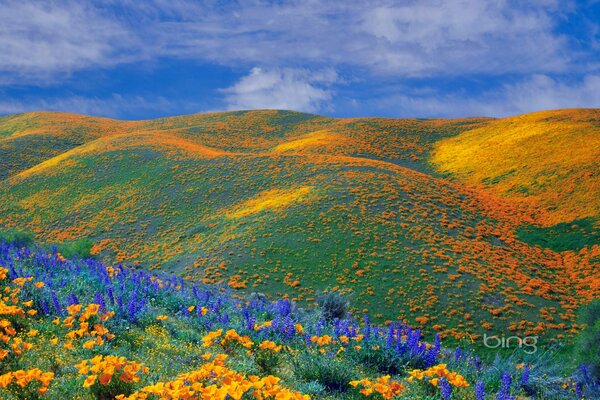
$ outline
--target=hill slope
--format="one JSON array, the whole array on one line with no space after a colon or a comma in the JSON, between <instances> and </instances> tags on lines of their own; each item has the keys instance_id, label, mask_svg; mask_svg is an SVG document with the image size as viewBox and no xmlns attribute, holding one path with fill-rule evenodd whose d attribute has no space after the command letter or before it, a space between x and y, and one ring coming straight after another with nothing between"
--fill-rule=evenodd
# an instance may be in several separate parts
<instances>
[{"instance_id":1,"label":"hill slope","mask_svg":"<svg viewBox=\"0 0 600 400\"><path fill-rule=\"evenodd\" d=\"M502 120L479 119L451 120L336 119L284 111L262 111L202 114L146 121L126 122L56 113L23 114L2 119L1 158L5 176L0 189L0 226L33 231L41 242L66 242L85 237L95 241L91 252L109 262L135 264L172 271L192 280L226 284L241 289L277 294L289 293L299 300L311 302L320 290L333 287L350 296L358 311L369 310L381 320L398 319L459 338L468 334L474 339L483 332L512 332L558 335L573 327L573 314L578 305L599 294L597 223L598 197L592 196L597 188L597 110L551 112ZM583 217L591 229L574 231L584 245L560 252L539 246L524 233L549 226L548 221L569 222ZM513 157L546 160L549 153L553 157L534 168L520 169ZM498 140L499 131L511 138L499 152L481 150ZM593 147L572 147L567 154L561 146L567 141L583 139ZM543 140L528 140L531 125ZM569 180L569 193L552 197L547 194L562 191ZM522 195L524 188L535 194L536 202ZM497 178L505 175L511 170L510 185ZM53 144L39 147L40 134ZM556 178L557 171L570 171L568 175ZM541 190L535 185L547 174Z\"/></svg>"}]
</instances>

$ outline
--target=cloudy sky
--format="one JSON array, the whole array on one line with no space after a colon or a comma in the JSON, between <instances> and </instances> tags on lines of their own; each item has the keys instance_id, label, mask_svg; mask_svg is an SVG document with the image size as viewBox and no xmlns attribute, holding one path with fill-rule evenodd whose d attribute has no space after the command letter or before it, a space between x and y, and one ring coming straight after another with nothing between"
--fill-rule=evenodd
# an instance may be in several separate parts
<instances>
[{"instance_id":1,"label":"cloudy sky","mask_svg":"<svg viewBox=\"0 0 600 400\"><path fill-rule=\"evenodd\" d=\"M138 119L210 111L271 108L288 109L344 117L359 116L426 117L505 116L538 110L572 107L600 107L600 0L457 0L341 1L313 0L291 1L110 0L86 1L56 1L0 0L0 114L37 110L57 110L127 119Z\"/></svg>"}]
</instances>

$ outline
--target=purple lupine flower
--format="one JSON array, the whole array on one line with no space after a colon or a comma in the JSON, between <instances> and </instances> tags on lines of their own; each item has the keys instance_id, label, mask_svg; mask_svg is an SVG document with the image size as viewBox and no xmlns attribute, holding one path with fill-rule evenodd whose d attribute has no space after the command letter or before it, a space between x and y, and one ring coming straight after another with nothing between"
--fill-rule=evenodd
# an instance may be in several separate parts
<instances>
[{"instance_id":1,"label":"purple lupine flower","mask_svg":"<svg viewBox=\"0 0 600 400\"><path fill-rule=\"evenodd\" d=\"M204 319L204 324L205 328L207 331L211 331L211 328L213 323L211 319L207 318Z\"/></svg>"},{"instance_id":2,"label":"purple lupine flower","mask_svg":"<svg viewBox=\"0 0 600 400\"><path fill-rule=\"evenodd\" d=\"M430 367L436 364L439 350L434 346L433 345L426 353L424 357L425 366L429 368Z\"/></svg>"},{"instance_id":3,"label":"purple lupine flower","mask_svg":"<svg viewBox=\"0 0 600 400\"><path fill-rule=\"evenodd\" d=\"M528 365L526 365L523 371L522 379L521 380L521 384L522 386L526 386L528 384L530 373L530 369Z\"/></svg>"},{"instance_id":4,"label":"purple lupine flower","mask_svg":"<svg viewBox=\"0 0 600 400\"><path fill-rule=\"evenodd\" d=\"M472 359L472 363L476 370L476 371L480 371L482 368L482 363L480 359L476 354Z\"/></svg>"},{"instance_id":5,"label":"purple lupine flower","mask_svg":"<svg viewBox=\"0 0 600 400\"><path fill-rule=\"evenodd\" d=\"M439 381L439 385L441 392L442 398L445 400L449 400L451 397L451 391L452 393L451 387L448 381L444 378L440 378Z\"/></svg>"},{"instance_id":6,"label":"purple lupine flower","mask_svg":"<svg viewBox=\"0 0 600 400\"><path fill-rule=\"evenodd\" d=\"M106 293L110 304L114 306L115 302L114 295L114 291L112 286L108 286L106 289Z\"/></svg>"},{"instance_id":7,"label":"purple lupine flower","mask_svg":"<svg viewBox=\"0 0 600 400\"><path fill-rule=\"evenodd\" d=\"M457 347L455 351L454 356L455 361L459 361L461 359L462 353L460 347Z\"/></svg>"},{"instance_id":8,"label":"purple lupine flower","mask_svg":"<svg viewBox=\"0 0 600 400\"><path fill-rule=\"evenodd\" d=\"M229 316L226 312L225 314L223 314L220 320L221 324L226 325L229 321Z\"/></svg>"},{"instance_id":9,"label":"purple lupine flower","mask_svg":"<svg viewBox=\"0 0 600 400\"><path fill-rule=\"evenodd\" d=\"M310 334L304 334L303 336L306 346L308 346L312 345L311 338Z\"/></svg>"},{"instance_id":10,"label":"purple lupine flower","mask_svg":"<svg viewBox=\"0 0 600 400\"><path fill-rule=\"evenodd\" d=\"M505 372L502 374L501 381L501 386L500 390L497 394L497 400L511 400L515 398L510 395L510 391L512 380L511 376L509 373Z\"/></svg>"},{"instance_id":11,"label":"purple lupine flower","mask_svg":"<svg viewBox=\"0 0 600 400\"><path fill-rule=\"evenodd\" d=\"M285 319L284 320L283 327L283 331L285 335L286 339L288 339L288 340L293 338L295 334L295 327L294 322L290 315L287 315Z\"/></svg>"},{"instance_id":12,"label":"purple lupine flower","mask_svg":"<svg viewBox=\"0 0 600 400\"><path fill-rule=\"evenodd\" d=\"M316 329L316 336L321 336L322 330L324 326L325 322L322 318L317 322Z\"/></svg>"},{"instance_id":13,"label":"purple lupine flower","mask_svg":"<svg viewBox=\"0 0 600 400\"><path fill-rule=\"evenodd\" d=\"M381 332L381 328L379 326L375 326L374 328L373 326L373 334L376 338L379 337L379 336Z\"/></svg>"},{"instance_id":14,"label":"purple lupine flower","mask_svg":"<svg viewBox=\"0 0 600 400\"><path fill-rule=\"evenodd\" d=\"M583 392L580 384L578 383L576 383L575 386L575 392L579 399L583 399Z\"/></svg>"},{"instance_id":15,"label":"purple lupine flower","mask_svg":"<svg viewBox=\"0 0 600 400\"><path fill-rule=\"evenodd\" d=\"M51 292L51 297L54 308L58 315L63 315L63 311L60 302L56 293L53 289Z\"/></svg>"},{"instance_id":16,"label":"purple lupine flower","mask_svg":"<svg viewBox=\"0 0 600 400\"><path fill-rule=\"evenodd\" d=\"M130 321L135 321L136 317L137 309L137 299L136 290L132 291L128 302L127 309L127 316Z\"/></svg>"},{"instance_id":17,"label":"purple lupine flower","mask_svg":"<svg viewBox=\"0 0 600 400\"><path fill-rule=\"evenodd\" d=\"M386 347L390 348L392 347L394 343L395 333L395 324L392 322L390 325L387 338L386 341Z\"/></svg>"},{"instance_id":18,"label":"purple lupine flower","mask_svg":"<svg viewBox=\"0 0 600 400\"><path fill-rule=\"evenodd\" d=\"M586 383L587 383L590 381L588 368L587 367L585 364L580 364L580 370Z\"/></svg>"},{"instance_id":19,"label":"purple lupine flower","mask_svg":"<svg viewBox=\"0 0 600 400\"><path fill-rule=\"evenodd\" d=\"M474 387L475 393L475 399L478 400L485 400L486 393L485 390L485 386L483 382L482 381L478 381L475 385L475 389Z\"/></svg>"},{"instance_id":20,"label":"purple lupine flower","mask_svg":"<svg viewBox=\"0 0 600 400\"><path fill-rule=\"evenodd\" d=\"M338 318L334 318L334 334L337 338L338 337L340 336L341 328L341 323L339 319Z\"/></svg>"},{"instance_id":21,"label":"purple lupine flower","mask_svg":"<svg viewBox=\"0 0 600 400\"><path fill-rule=\"evenodd\" d=\"M256 320L255 316L249 316L247 320L246 321L246 329L252 331L254 331Z\"/></svg>"},{"instance_id":22,"label":"purple lupine flower","mask_svg":"<svg viewBox=\"0 0 600 400\"><path fill-rule=\"evenodd\" d=\"M370 338L371 334L371 327L369 319L367 315L365 313L364 317L365 327L363 333L363 340L366 342L368 342Z\"/></svg>"},{"instance_id":23,"label":"purple lupine flower","mask_svg":"<svg viewBox=\"0 0 600 400\"><path fill-rule=\"evenodd\" d=\"M99 309L101 313L106 313L107 311L107 307L106 302L103 295L98 291L95 294L93 301L93 303L94 303L99 305Z\"/></svg>"},{"instance_id":24,"label":"purple lupine flower","mask_svg":"<svg viewBox=\"0 0 600 400\"><path fill-rule=\"evenodd\" d=\"M46 301L42 299L40 303L40 307L42 311L46 316L50 315L50 310L48 305Z\"/></svg>"}]
</instances>

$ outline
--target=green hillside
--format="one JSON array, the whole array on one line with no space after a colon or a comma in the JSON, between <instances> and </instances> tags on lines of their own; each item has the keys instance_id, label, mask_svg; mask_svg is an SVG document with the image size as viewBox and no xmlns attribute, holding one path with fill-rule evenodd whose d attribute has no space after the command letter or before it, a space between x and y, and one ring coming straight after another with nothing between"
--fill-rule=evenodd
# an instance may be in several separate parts
<instances>
[{"instance_id":1,"label":"green hillside","mask_svg":"<svg viewBox=\"0 0 600 400\"><path fill-rule=\"evenodd\" d=\"M484 331L536 334L555 340L578 330L573 318L577 306L600 294L598 265L597 216L587 211L599 209L588 204L584 214L593 227L575 231L586 239L577 249L545 247L540 239L529 240L523 229L542 229L550 205L496 190L493 175L482 184L471 179L474 175L443 166L440 147L455 140L463 144L477 132L492 132L499 120L335 119L286 111L252 111L193 115L145 121L119 121L57 113L22 114L0 118L0 225L3 230L18 229L32 232L41 243L71 243L85 237L93 242L91 254L105 261L176 273L191 281L228 285L241 291L290 296L309 306L322 290L338 290L350 298L356 314L367 311L379 321L400 320L446 336L475 341ZM571 192L590 192L598 178L597 164L589 165L590 176L574 181ZM564 188L564 181L549 180L545 190ZM576 118L569 123L597 131ZM590 135L591 145L596 146L599 135ZM528 154L536 156L533 141ZM538 180L545 170L537 169Z\"/></svg>"}]
</instances>

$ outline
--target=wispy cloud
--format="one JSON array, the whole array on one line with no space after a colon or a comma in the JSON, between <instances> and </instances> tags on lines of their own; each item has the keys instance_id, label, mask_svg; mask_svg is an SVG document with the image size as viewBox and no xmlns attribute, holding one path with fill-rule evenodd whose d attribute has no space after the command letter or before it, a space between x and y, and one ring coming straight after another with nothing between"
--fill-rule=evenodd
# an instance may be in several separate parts
<instances>
[{"instance_id":1,"label":"wispy cloud","mask_svg":"<svg viewBox=\"0 0 600 400\"><path fill-rule=\"evenodd\" d=\"M466 95L462 92L440 93L432 91L422 93L390 94L379 99L371 100L356 105L357 108L365 110L383 110L388 115L407 117L454 117L477 116L503 117L542 110L568 108L591 108L600 107L600 75L588 75L581 79L572 79L567 82L559 80L543 74L536 74L512 84L505 84L493 89L477 94Z\"/></svg>"},{"instance_id":2,"label":"wispy cloud","mask_svg":"<svg viewBox=\"0 0 600 400\"><path fill-rule=\"evenodd\" d=\"M413 75L516 72L537 73L562 70L578 56L570 50L567 38L554 31L566 3L538 0L524 3L510 0L495 2L477 0L371 1L350 3L318 1L276 2L252 1L221 3L174 0L149 0L145 1L110 1L86 3L71 1L60 2L10 1L3 5L3 23L0 29L0 69L12 73L24 70L31 74L60 73L91 66L151 59L159 57L182 57L238 66L285 67L305 63L358 66L374 73Z\"/></svg>"},{"instance_id":3,"label":"wispy cloud","mask_svg":"<svg viewBox=\"0 0 600 400\"><path fill-rule=\"evenodd\" d=\"M164 98L160 97L149 99L137 96L133 97L125 97L118 94L114 94L105 98L95 97L70 96L65 98L32 100L16 99L8 99L0 100L0 114L7 114L31 111L54 111L71 112L80 114L118 118L127 116L131 113L135 113L139 115L145 112L159 112L164 115L174 112L181 111L181 105L176 105Z\"/></svg>"},{"instance_id":4,"label":"wispy cloud","mask_svg":"<svg viewBox=\"0 0 600 400\"><path fill-rule=\"evenodd\" d=\"M71 1L58 2L0 1L2 12L2 24L0 24L0 70L2 74L1 83L29 83L33 81L40 82L47 79L60 80L73 71L94 66L108 65L133 60L127 53L127 49L136 46L135 33L130 31L130 27L123 26L96 8L83 2Z\"/></svg>"},{"instance_id":5,"label":"wispy cloud","mask_svg":"<svg viewBox=\"0 0 600 400\"><path fill-rule=\"evenodd\" d=\"M333 70L311 71L303 69L278 68L270 69L264 69L256 67L252 69L250 73L242 78L232 86L222 90L226 95L227 109L287 109L308 112L316 112L322 109L323 103L331 100L331 92L327 87L337 81L337 75Z\"/></svg>"}]
</instances>

